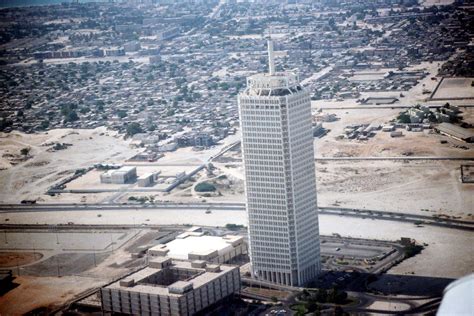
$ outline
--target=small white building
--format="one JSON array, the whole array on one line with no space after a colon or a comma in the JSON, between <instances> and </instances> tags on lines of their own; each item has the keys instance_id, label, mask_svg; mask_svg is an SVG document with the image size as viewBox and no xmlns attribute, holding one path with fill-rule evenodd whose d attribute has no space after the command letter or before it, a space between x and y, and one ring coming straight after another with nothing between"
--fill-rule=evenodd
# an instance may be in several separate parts
<instances>
[{"instance_id":1,"label":"small white building","mask_svg":"<svg viewBox=\"0 0 474 316\"><path fill-rule=\"evenodd\" d=\"M146 187L151 186L154 182L154 173L147 173L138 177L137 181L138 187Z\"/></svg>"},{"instance_id":2,"label":"small white building","mask_svg":"<svg viewBox=\"0 0 474 316\"><path fill-rule=\"evenodd\" d=\"M382 131L385 132L392 132L394 130L394 126L392 125L385 125L382 127Z\"/></svg>"},{"instance_id":3,"label":"small white building","mask_svg":"<svg viewBox=\"0 0 474 316\"><path fill-rule=\"evenodd\" d=\"M136 167L130 166L124 166L117 170L109 170L104 173L100 176L101 183L105 183L122 184L129 183L135 181L135 180L137 176L136 171Z\"/></svg>"}]
</instances>

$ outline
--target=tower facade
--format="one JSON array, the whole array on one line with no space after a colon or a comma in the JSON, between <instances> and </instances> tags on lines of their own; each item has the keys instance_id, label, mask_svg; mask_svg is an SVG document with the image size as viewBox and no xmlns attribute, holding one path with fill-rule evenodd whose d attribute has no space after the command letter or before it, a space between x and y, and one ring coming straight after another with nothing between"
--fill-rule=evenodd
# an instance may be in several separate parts
<instances>
[{"instance_id":1,"label":"tower facade","mask_svg":"<svg viewBox=\"0 0 474 316\"><path fill-rule=\"evenodd\" d=\"M268 44L269 58L269 73L255 75L247 78L247 89L238 96L240 121L242 134L242 150L245 173L246 204L248 219L251 264L253 276L261 280L285 285L300 286L315 278L321 271L314 157L310 96L300 85L297 75L289 73L275 73L272 41Z\"/></svg>"}]
</instances>

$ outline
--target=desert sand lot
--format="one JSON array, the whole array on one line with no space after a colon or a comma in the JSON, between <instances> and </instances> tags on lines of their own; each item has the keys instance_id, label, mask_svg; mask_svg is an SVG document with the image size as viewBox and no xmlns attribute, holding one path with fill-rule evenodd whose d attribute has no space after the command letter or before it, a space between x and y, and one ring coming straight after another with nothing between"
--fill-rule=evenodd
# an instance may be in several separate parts
<instances>
[{"instance_id":1,"label":"desert sand lot","mask_svg":"<svg viewBox=\"0 0 474 316\"><path fill-rule=\"evenodd\" d=\"M399 161L318 161L316 172L318 199L318 203L320 207L334 206L410 213L428 215L446 215L470 220L474 220L474 184L463 184L460 180L460 161L411 161L407 162ZM227 201L244 202L243 192L236 194L227 190L222 190L222 196L214 196L206 198L208 202L212 201L219 202ZM236 168L228 168L222 167L222 173L230 175L229 170L233 173L238 172ZM236 183L238 178L233 178Z\"/></svg>"},{"instance_id":2,"label":"desert sand lot","mask_svg":"<svg viewBox=\"0 0 474 316\"><path fill-rule=\"evenodd\" d=\"M15 279L15 283L21 284L17 287L0 298L0 315L22 315L40 307L46 310L55 308L67 301L72 299L82 292L94 287L104 284L104 281L96 278L88 277L71 276L65 277L42 277L42 278L27 276L21 276ZM17 301L20 296L22 299L20 305Z\"/></svg>"},{"instance_id":3,"label":"desert sand lot","mask_svg":"<svg viewBox=\"0 0 474 316\"><path fill-rule=\"evenodd\" d=\"M434 95L432 99L443 99L450 100L448 99L467 98L474 98L474 86L471 85L474 80L474 78L445 78L439 85L438 89Z\"/></svg>"},{"instance_id":4,"label":"desert sand lot","mask_svg":"<svg viewBox=\"0 0 474 316\"><path fill-rule=\"evenodd\" d=\"M73 174L76 169L89 167L95 163L105 162L114 163L121 163L138 151L129 147L128 142L123 140L113 132L107 131L104 127L91 130L73 130L69 129L53 130L46 133L26 134L15 132L8 134L0 134L0 163L3 170L0 170L0 202L5 203L18 203L23 199L35 199L42 196L51 185L64 178ZM21 148L30 148L30 158L15 165L10 164L12 154L15 157L21 156L20 152ZM53 152L48 150L55 142L73 144L66 149Z\"/></svg>"},{"instance_id":5,"label":"desert sand lot","mask_svg":"<svg viewBox=\"0 0 474 316\"><path fill-rule=\"evenodd\" d=\"M437 161L416 161L406 162L378 161L336 162L319 162L317 170L318 202L320 206L338 206L352 208L361 208L419 214L442 214L474 220L474 184L461 184L459 162Z\"/></svg>"},{"instance_id":6,"label":"desert sand lot","mask_svg":"<svg viewBox=\"0 0 474 316\"><path fill-rule=\"evenodd\" d=\"M51 310L62 305L88 289L101 286L126 273L141 263L140 259L132 262L130 252L143 242L148 241L159 233L148 230L108 231L84 231L80 233L67 230L59 231L57 238L53 233L32 230L26 231L8 232L9 243L5 245L3 239L0 244L4 248L10 246L14 248L25 249L24 252L12 252L12 250L0 250L3 260L2 268L10 267L16 276L20 269L20 275L15 278L14 283L19 285L0 297L0 315L22 315L34 309L42 307L43 311L40 315L45 315ZM23 254L32 251L31 246L24 243L25 237L31 235L30 240L35 240L35 252L44 255L36 257L36 261L23 264L15 262L6 262L5 254ZM21 304L18 304L18 296L22 298ZM97 244L91 243L91 240L97 240Z\"/></svg>"}]
</instances>

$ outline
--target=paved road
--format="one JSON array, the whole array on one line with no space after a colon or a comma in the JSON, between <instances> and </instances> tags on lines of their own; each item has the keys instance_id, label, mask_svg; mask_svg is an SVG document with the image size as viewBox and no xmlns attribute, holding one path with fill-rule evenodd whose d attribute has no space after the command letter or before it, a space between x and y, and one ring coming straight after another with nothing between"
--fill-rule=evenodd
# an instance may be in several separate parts
<instances>
[{"instance_id":1,"label":"paved road","mask_svg":"<svg viewBox=\"0 0 474 316\"><path fill-rule=\"evenodd\" d=\"M378 157L373 156L369 157L319 157L315 158L315 161L428 161L426 160L435 161L441 161L445 160L450 161L474 161L474 157L449 157L417 156L395 157Z\"/></svg>"},{"instance_id":2,"label":"paved road","mask_svg":"<svg viewBox=\"0 0 474 316\"><path fill-rule=\"evenodd\" d=\"M242 203L173 203L140 204L119 204L115 203L105 204L45 204L25 205L5 204L0 206L0 213L44 212L75 211L90 211L99 210L104 211L145 209L154 210L162 209L171 210L204 210L227 211L244 211L246 206ZM446 218L441 218L427 215L423 215L395 212L390 212L374 210L341 208L337 207L319 207L319 214L343 216L394 221L409 222L419 225L430 225L457 229L474 230L474 221L468 221Z\"/></svg>"},{"instance_id":3,"label":"paved road","mask_svg":"<svg viewBox=\"0 0 474 316\"><path fill-rule=\"evenodd\" d=\"M335 105L333 106L329 105L325 105L321 107L324 110L353 110L374 109L406 109L414 107L411 105L368 105L346 106L339 106ZM465 108L469 108L474 107L473 103L468 105L458 105L458 107ZM444 105L428 105L429 108L439 108L443 106Z\"/></svg>"}]
</instances>

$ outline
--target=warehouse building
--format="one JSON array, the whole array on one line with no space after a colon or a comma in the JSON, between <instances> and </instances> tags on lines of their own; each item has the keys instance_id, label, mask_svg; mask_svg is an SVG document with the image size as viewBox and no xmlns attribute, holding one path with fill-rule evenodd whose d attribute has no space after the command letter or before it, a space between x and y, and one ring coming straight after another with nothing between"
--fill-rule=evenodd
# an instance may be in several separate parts
<instances>
[{"instance_id":1,"label":"warehouse building","mask_svg":"<svg viewBox=\"0 0 474 316\"><path fill-rule=\"evenodd\" d=\"M135 181L137 176L136 169L136 167L128 166L124 166L117 170L109 170L104 173L100 176L101 183L106 183L121 184L130 183Z\"/></svg>"},{"instance_id":2,"label":"warehouse building","mask_svg":"<svg viewBox=\"0 0 474 316\"><path fill-rule=\"evenodd\" d=\"M219 302L240 290L240 273L238 267L208 264L203 261L174 261L170 258L164 257L156 257L149 261L149 266L102 288L100 292L102 308L104 312L118 313L132 315L192 315L210 306Z\"/></svg>"},{"instance_id":3,"label":"warehouse building","mask_svg":"<svg viewBox=\"0 0 474 316\"><path fill-rule=\"evenodd\" d=\"M472 143L474 142L474 131L471 129L462 128L462 127L449 123L442 123L437 126L434 129L441 134L448 136L457 140Z\"/></svg>"}]
</instances>

